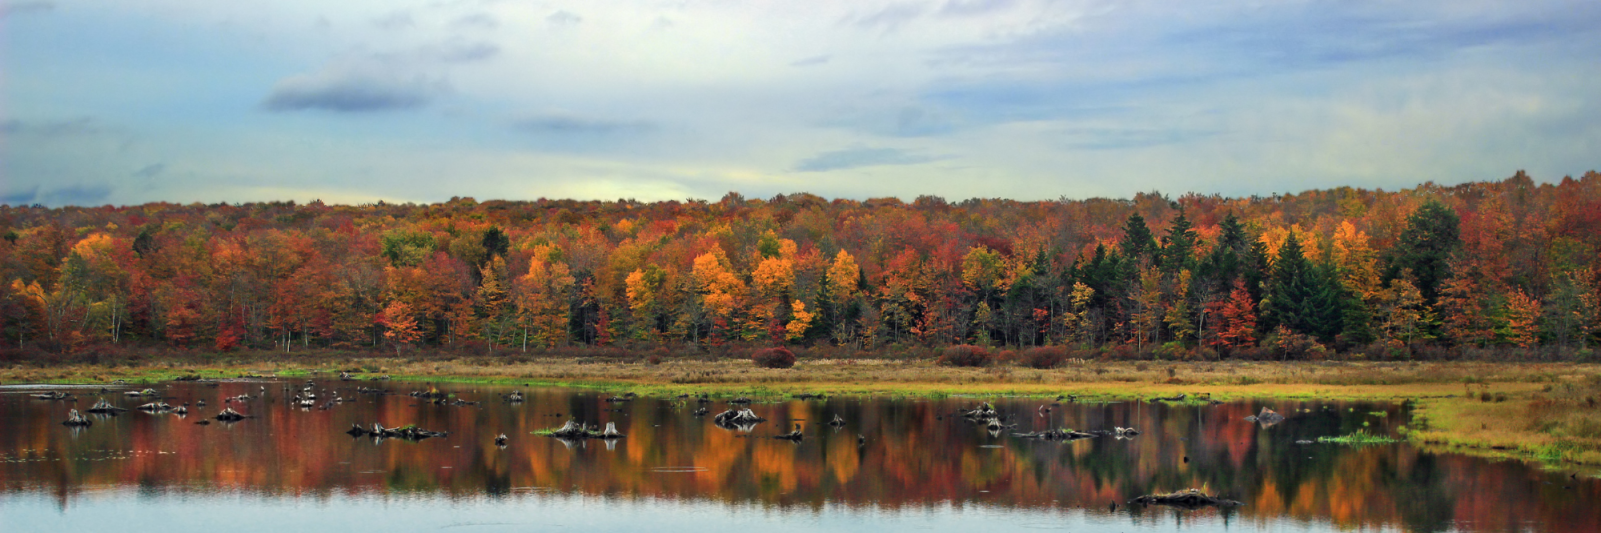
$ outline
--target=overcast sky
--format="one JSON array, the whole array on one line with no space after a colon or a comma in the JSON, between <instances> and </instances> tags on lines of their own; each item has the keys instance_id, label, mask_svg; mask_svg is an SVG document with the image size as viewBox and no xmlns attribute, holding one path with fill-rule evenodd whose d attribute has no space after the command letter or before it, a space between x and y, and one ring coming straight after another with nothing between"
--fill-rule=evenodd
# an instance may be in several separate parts
<instances>
[{"instance_id":1,"label":"overcast sky","mask_svg":"<svg viewBox=\"0 0 1601 533\"><path fill-rule=\"evenodd\" d=\"M478 198L715 199L732 190L754 197L805 191L828 197L1058 198L1125 197L1141 191L1262 194L1347 185L1395 190L1431 180L1442 183L1505 178L1521 168L1547 182L1601 167L1601 6L1595 0L1193 1L865 0L553 1L517 0L0 0L0 203L64 205L286 200L350 203Z\"/></svg>"}]
</instances>

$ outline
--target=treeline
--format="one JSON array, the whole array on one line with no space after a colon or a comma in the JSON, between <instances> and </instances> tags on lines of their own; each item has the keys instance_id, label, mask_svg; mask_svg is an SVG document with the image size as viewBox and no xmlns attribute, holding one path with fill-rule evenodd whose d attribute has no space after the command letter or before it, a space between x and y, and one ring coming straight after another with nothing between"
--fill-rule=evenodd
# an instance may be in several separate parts
<instances>
[{"instance_id":1,"label":"treeline","mask_svg":"<svg viewBox=\"0 0 1601 533\"><path fill-rule=\"evenodd\" d=\"M1508 180L1387 192L1348 188L1251 198L1194 195L1028 202L977 198L952 204L938 197L831 201L806 193L751 200L732 192L719 201L486 201L461 198L438 204L298 205L293 202L43 208L0 206L0 313L6 350L71 354L113 346L172 346L195 350L351 348L397 351L427 347L494 353L576 345L713 347L781 343L869 350L973 344L1016 348L1049 345L1128 356L1313 358L1337 354L1390 357L1502 347L1588 354L1601 327L1601 174L1539 185L1521 172Z\"/></svg>"}]
</instances>

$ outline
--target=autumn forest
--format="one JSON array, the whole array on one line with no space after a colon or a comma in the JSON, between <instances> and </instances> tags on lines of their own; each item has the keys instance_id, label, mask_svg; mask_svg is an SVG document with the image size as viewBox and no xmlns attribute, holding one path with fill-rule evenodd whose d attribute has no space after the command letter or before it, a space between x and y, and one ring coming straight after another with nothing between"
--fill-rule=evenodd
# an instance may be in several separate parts
<instances>
[{"instance_id":1,"label":"autumn forest","mask_svg":"<svg viewBox=\"0 0 1601 533\"><path fill-rule=\"evenodd\" d=\"M775 345L876 354L970 345L1001 351L1052 345L1077 357L1200 359L1457 358L1571 359L1589 357L1601 324L1601 173L1541 184L1521 172L1505 181L1422 186L1395 192L1345 188L1249 198L1149 193L1126 199L1040 201L913 199L831 200L803 193L756 200L732 192L718 201L482 201L464 197L429 205L380 203L356 206L288 202L84 207L0 206L0 318L3 322L3 360L102 359L128 353L347 350L395 354L432 350L493 355L606 346L645 350L720 350Z\"/></svg>"}]
</instances>

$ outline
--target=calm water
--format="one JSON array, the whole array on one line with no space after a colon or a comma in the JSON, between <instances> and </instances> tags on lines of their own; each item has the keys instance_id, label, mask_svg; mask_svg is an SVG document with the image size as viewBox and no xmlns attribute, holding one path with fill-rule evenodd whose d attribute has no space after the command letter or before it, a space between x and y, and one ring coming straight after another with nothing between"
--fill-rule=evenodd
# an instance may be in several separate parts
<instances>
[{"instance_id":1,"label":"calm water","mask_svg":"<svg viewBox=\"0 0 1601 533\"><path fill-rule=\"evenodd\" d=\"M440 406L406 395L423 383L317 381L323 400L334 390L353 400L326 410L290 407L286 381L163 384L155 387L169 403L209 402L186 417L130 411L77 430L61 425L69 408L87 409L99 396L129 409L150 400L123 396L128 387L57 388L77 393L76 403L32 399L39 388L0 388L0 531L155 530L174 532L362 529L384 531L476 531L581 528L587 531L829 531L1058 529L1078 531L1223 530L1601 531L1601 483L1510 462L1426 453L1405 445L1359 447L1295 442L1357 431L1392 434L1408 417L1400 406L1307 402L1238 403L1204 406L1139 403L1042 405L1037 399L993 402L1019 428L995 435L952 414L977 403L975 399L910 400L867 398L758 402L750 407L768 420L749 432L717 428L709 417L693 417L694 399L646 398L612 404L594 392L523 388L527 402L509 405L498 397L511 388L441 385L440 390L482 405ZM1245 502L1231 510L1126 506L1135 495L1193 488ZM534 434L576 415L590 423L616 422L624 440L567 442ZM1010 433L1064 427L1091 430L1138 427L1136 438L1049 442L1015 438ZM375 423L450 432L448 437L415 442L345 435L352 423ZM228 404L253 417L233 424L195 424L224 407L224 397L262 393L267 397ZM1242 420L1265 405L1290 417L1269 428ZM798 443L771 438L801 422L805 439ZM390 395L357 394L357 385L389 389ZM849 422L838 430L825 425L837 412ZM505 449L492 443L499 432L511 437ZM717 400L709 406L713 415L729 406Z\"/></svg>"}]
</instances>

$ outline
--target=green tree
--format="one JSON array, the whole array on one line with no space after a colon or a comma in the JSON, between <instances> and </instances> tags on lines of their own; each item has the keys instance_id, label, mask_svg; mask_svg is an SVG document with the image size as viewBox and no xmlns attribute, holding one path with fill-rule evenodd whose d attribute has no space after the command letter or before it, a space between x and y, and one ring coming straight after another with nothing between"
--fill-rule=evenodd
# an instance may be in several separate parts
<instances>
[{"instance_id":1,"label":"green tree","mask_svg":"<svg viewBox=\"0 0 1601 533\"><path fill-rule=\"evenodd\" d=\"M1436 201L1429 201L1408 217L1407 225L1391 251L1384 279L1387 284L1400 277L1403 271L1410 270L1415 285L1427 306L1435 306L1441 286L1451 277L1451 261L1453 256L1462 246L1460 235L1460 218L1453 209Z\"/></svg>"}]
</instances>

